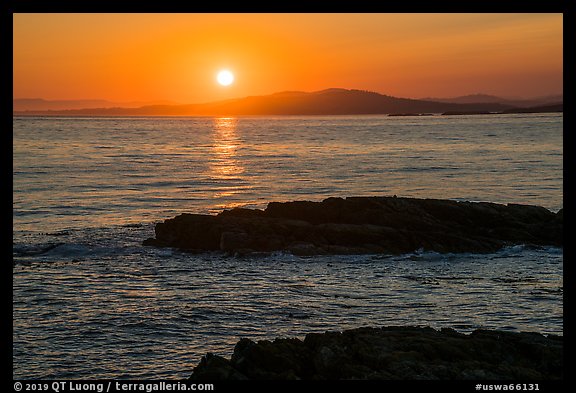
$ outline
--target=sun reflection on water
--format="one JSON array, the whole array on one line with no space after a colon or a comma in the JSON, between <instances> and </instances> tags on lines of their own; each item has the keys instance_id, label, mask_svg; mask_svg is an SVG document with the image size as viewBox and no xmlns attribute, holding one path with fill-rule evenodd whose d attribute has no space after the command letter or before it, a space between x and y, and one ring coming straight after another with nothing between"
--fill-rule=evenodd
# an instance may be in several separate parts
<instances>
[{"instance_id":1,"label":"sun reflection on water","mask_svg":"<svg viewBox=\"0 0 576 393\"><path fill-rule=\"evenodd\" d=\"M242 143L237 131L237 118L223 117L213 119L213 142L212 146L213 158L210 165L211 178L219 182L223 186L219 191L214 194L214 198L228 197L240 192L241 188L235 187L233 184L245 170L237 156L237 151Z\"/></svg>"},{"instance_id":2,"label":"sun reflection on water","mask_svg":"<svg viewBox=\"0 0 576 393\"><path fill-rule=\"evenodd\" d=\"M213 125L213 143L212 148L214 155L214 160L212 164L211 169L215 178L224 180L233 178L240 174L245 170L236 157L236 152L241 142L236 130L237 119L233 118L215 118Z\"/></svg>"}]
</instances>

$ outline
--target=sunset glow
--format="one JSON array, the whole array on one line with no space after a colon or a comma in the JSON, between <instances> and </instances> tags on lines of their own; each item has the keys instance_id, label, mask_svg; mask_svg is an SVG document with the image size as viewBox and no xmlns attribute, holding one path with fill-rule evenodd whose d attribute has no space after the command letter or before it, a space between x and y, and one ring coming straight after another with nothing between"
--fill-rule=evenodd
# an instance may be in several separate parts
<instances>
[{"instance_id":1,"label":"sunset glow","mask_svg":"<svg viewBox=\"0 0 576 393\"><path fill-rule=\"evenodd\" d=\"M14 14L14 98L39 97L52 100L97 98L119 102L135 101L168 100L183 103L199 103L286 91L314 91L330 88L362 89L400 97L446 97L478 93L506 96L534 96L562 93L563 14L528 14ZM214 75L224 64L232 64L241 78L224 89L214 81Z\"/></svg>"}]
</instances>

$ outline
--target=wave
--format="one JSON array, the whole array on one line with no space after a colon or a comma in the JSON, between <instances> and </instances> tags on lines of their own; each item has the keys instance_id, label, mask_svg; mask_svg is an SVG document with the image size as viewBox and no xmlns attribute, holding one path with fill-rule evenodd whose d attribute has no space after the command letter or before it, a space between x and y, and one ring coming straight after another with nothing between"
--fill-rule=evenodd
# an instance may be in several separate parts
<instances>
[{"instance_id":1,"label":"wave","mask_svg":"<svg viewBox=\"0 0 576 393\"><path fill-rule=\"evenodd\" d=\"M64 243L59 242L57 243L52 243L32 245L13 245L13 256L17 257L24 256L31 256L42 255L64 244Z\"/></svg>"}]
</instances>

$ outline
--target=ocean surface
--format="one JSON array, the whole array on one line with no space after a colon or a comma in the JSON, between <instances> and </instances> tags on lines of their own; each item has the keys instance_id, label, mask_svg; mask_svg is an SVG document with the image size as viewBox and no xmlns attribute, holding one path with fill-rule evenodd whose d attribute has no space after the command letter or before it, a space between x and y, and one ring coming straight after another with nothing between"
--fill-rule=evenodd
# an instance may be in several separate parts
<instances>
[{"instance_id":1,"label":"ocean surface","mask_svg":"<svg viewBox=\"0 0 576 393\"><path fill-rule=\"evenodd\" d=\"M499 115L403 117L382 116L190 118L13 118L13 378L23 379L121 378L125 379L186 378L203 355L209 352L229 356L239 338L268 339L365 326L414 325L452 328L464 332L485 328L563 335L563 250L517 245L492 254L439 254L422 250L401 256L374 255L300 257L279 253L266 257L228 257L217 253L196 255L141 246L143 240L154 235L154 224L184 212L213 213L237 206L264 208L269 201L320 200L333 196L397 196L541 205L555 212L563 207L563 114L515 114Z\"/></svg>"}]
</instances>

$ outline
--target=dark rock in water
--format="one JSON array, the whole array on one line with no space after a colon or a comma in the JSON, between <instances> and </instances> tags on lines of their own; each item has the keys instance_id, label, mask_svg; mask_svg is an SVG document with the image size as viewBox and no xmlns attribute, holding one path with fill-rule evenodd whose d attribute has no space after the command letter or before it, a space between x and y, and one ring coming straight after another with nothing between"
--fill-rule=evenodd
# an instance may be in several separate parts
<instances>
[{"instance_id":1,"label":"dark rock in water","mask_svg":"<svg viewBox=\"0 0 576 393\"><path fill-rule=\"evenodd\" d=\"M307 334L303 341L298 339L282 339L254 342L245 338L239 341L230 360L211 354L204 356L191 375L190 380L238 380L242 379L273 380L303 379L312 380L367 379L382 380L413 380L417 379L452 380L482 379L487 380L558 380L563 378L563 337L545 336L535 333L516 333L499 331L477 330L470 334L462 334L450 329L435 330L431 328L411 327L384 327L380 328L360 328L346 331Z\"/></svg>"},{"instance_id":2,"label":"dark rock in water","mask_svg":"<svg viewBox=\"0 0 576 393\"><path fill-rule=\"evenodd\" d=\"M144 240L144 245L163 247L173 247L189 251L225 251L233 254L238 253L284 251L299 255L383 253L392 254L411 252L420 249L441 252L493 252L504 246L518 244L562 246L563 230L563 212L554 213L542 207L516 204L505 205L482 202L461 202L446 200L391 197L350 197L345 199L339 198L329 198L321 202L297 201L284 203L270 202L265 210L237 208L214 215L184 214L157 224L155 230L156 238Z\"/></svg>"}]
</instances>

